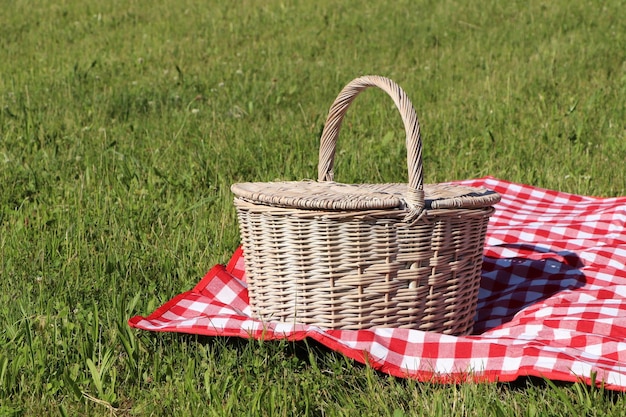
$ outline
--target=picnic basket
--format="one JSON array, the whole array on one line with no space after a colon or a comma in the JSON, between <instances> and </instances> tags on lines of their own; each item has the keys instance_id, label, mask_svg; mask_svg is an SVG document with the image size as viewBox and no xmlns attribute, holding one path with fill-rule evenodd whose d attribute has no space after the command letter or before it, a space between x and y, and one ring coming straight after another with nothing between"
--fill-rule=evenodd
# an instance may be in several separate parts
<instances>
[{"instance_id":1,"label":"picnic basket","mask_svg":"<svg viewBox=\"0 0 626 417\"><path fill-rule=\"evenodd\" d=\"M441 184L423 184L422 149L419 123L412 105L404 91L394 81L378 76L363 76L347 84L331 106L321 137L317 181L300 181L240 183L231 185L239 223L252 316L257 319L318 326L330 329L363 329L375 327L410 328L456 335L468 334L472 329L477 301L485 236L488 220L501 196L487 189ZM344 184L332 181L336 143L344 116L356 96L367 87L378 87L391 96L402 118L406 133L408 184Z\"/></svg>"}]
</instances>

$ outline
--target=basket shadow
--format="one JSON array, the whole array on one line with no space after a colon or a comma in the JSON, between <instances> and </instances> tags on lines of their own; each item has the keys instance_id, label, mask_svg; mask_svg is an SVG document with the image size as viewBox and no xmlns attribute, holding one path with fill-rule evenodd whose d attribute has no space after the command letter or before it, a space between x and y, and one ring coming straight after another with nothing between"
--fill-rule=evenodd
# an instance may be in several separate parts
<instances>
[{"instance_id":1,"label":"basket shadow","mask_svg":"<svg viewBox=\"0 0 626 417\"><path fill-rule=\"evenodd\" d=\"M563 291L579 288L585 285L586 279L582 269L585 265L576 253L568 251L554 251L542 246L527 244L506 244L497 246L498 249L510 249L518 256L510 257L497 257L485 256L483 262L480 287L474 326L471 334L478 335L511 321L517 313L532 305L545 300Z\"/></svg>"}]
</instances>

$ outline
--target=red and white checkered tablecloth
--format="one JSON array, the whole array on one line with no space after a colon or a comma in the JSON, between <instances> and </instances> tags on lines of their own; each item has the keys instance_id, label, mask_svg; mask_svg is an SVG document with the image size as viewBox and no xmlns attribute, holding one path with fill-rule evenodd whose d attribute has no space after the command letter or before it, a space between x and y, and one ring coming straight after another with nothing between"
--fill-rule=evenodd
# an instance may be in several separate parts
<instances>
[{"instance_id":1,"label":"red and white checkered tablecloth","mask_svg":"<svg viewBox=\"0 0 626 417\"><path fill-rule=\"evenodd\" d=\"M626 391L626 198L595 198L562 193L487 177L458 183L473 186L484 186L500 193L503 198L489 224L475 328L472 336L456 337L414 330L380 329L353 331L326 330L317 327L269 322L264 324L250 317L242 251L238 249L227 266L215 265L192 290L176 296L147 317L136 316L129 320L130 327L153 331L178 332L206 335L298 340L311 338L349 357L392 375L439 382L480 381L511 381L520 376L537 376L555 380L592 382L592 374L609 389Z\"/></svg>"}]
</instances>

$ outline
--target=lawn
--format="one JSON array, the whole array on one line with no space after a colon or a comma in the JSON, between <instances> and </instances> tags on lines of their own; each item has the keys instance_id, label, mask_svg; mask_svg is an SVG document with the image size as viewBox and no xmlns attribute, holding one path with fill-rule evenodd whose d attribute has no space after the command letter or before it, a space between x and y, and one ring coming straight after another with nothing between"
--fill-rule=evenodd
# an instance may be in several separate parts
<instances>
[{"instance_id":1,"label":"lawn","mask_svg":"<svg viewBox=\"0 0 626 417\"><path fill-rule=\"evenodd\" d=\"M213 264L226 262L240 242L230 184L241 181L295 180L316 177L318 140L328 108L343 85L361 74L381 74L397 81L411 97L422 126L426 183L489 176L573 193L608 197L626 195L626 11L621 1L431 1L365 2L296 1L105 0L101 2L4 0L0 19L0 401L0 415L415 415L511 415L520 416L623 415L626 397L599 389L532 379L503 384L432 385L388 377L313 344L210 338L133 331L126 322L134 314L147 314L178 293L191 289ZM391 100L380 91L362 93L348 113L338 146L336 179L343 182L407 182L403 125Z\"/></svg>"}]
</instances>

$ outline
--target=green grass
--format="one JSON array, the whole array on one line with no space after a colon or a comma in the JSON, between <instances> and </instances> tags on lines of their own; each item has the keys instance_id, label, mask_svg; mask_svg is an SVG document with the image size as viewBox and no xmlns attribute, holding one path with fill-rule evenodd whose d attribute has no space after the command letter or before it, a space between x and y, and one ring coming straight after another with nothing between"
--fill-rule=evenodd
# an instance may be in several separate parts
<instances>
[{"instance_id":1,"label":"green grass","mask_svg":"<svg viewBox=\"0 0 626 417\"><path fill-rule=\"evenodd\" d=\"M620 1L485 2L431 1L408 2L200 1L189 0L60 2L18 0L4 3L0 19L0 344L0 415L514 415L518 416L621 415L626 406L624 396L576 385L527 380L511 384L440 386L389 378L317 346L276 342L266 343L131 331L125 322L133 314L146 314L176 294L191 288L213 264L227 261L239 242L229 185L237 181L315 178L319 135L330 102L347 82L362 74L381 74L396 80L410 95L423 127L425 180L434 182L487 175L580 194L611 196L626 195L626 12ZM407 181L402 123L389 97L370 90L355 101L342 128L336 170L338 180L346 182Z\"/></svg>"}]
</instances>

